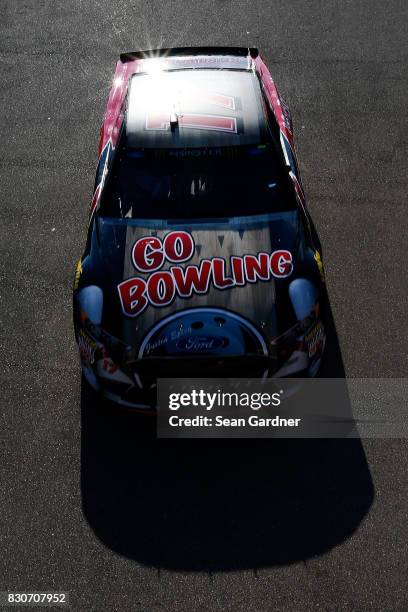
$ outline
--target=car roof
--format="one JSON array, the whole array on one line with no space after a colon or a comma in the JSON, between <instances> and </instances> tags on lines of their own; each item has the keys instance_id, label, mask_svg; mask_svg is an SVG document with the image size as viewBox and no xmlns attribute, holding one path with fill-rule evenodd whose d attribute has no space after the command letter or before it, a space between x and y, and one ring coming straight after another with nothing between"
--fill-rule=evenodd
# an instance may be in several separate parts
<instances>
[{"instance_id":1,"label":"car roof","mask_svg":"<svg viewBox=\"0 0 408 612\"><path fill-rule=\"evenodd\" d=\"M202 68L169 68L168 61L163 64L160 58L145 60L148 65L145 72L136 73L131 77L128 92L125 123L127 144L132 148L151 148L156 149L234 146L262 144L266 140L267 126L259 80L251 69L219 69L206 66Z\"/></svg>"}]
</instances>

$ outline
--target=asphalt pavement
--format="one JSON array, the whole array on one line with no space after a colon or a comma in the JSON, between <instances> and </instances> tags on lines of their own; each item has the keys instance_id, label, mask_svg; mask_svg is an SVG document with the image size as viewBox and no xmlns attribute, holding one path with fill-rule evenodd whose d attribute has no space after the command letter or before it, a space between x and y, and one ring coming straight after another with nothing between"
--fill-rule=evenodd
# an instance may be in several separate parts
<instances>
[{"instance_id":1,"label":"asphalt pavement","mask_svg":"<svg viewBox=\"0 0 408 612\"><path fill-rule=\"evenodd\" d=\"M405 0L216 1L180 2L0 0L1 139L0 312L1 465L0 530L0 590L70 591L72 610L182 610L330 611L407 610L408 542L407 490L408 458L406 440L352 440L273 444L269 441L155 441L149 422L136 425L126 417L102 417L97 399L82 386L72 325L71 296L74 265L84 246L88 208L93 185L99 129L118 53L145 48L197 45L258 45L293 115L302 175L310 209L323 245L329 296L338 339L334 359L336 372L351 377L406 377L407 313L407 36L408 6Z\"/></svg>"}]
</instances>

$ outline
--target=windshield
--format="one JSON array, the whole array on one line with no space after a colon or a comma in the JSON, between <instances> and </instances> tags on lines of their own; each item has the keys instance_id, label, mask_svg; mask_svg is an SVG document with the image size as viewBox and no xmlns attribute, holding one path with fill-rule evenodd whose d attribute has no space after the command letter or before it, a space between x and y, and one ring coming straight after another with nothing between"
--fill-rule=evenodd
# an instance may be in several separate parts
<instances>
[{"instance_id":1,"label":"windshield","mask_svg":"<svg viewBox=\"0 0 408 612\"><path fill-rule=\"evenodd\" d=\"M295 198L287 174L276 160L276 155L265 144L257 147L247 148L238 151L224 148L203 151L198 149L148 152L123 148L118 153L103 191L99 214L108 217L143 219L190 219L235 217L284 212L296 209Z\"/></svg>"}]
</instances>

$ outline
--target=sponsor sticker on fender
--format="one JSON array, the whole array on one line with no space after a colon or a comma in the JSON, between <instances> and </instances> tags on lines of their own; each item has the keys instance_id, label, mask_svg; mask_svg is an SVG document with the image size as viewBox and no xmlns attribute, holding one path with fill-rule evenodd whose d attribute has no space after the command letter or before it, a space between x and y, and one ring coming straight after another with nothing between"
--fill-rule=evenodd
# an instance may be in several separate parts
<instances>
[{"instance_id":1,"label":"sponsor sticker on fender","mask_svg":"<svg viewBox=\"0 0 408 612\"><path fill-rule=\"evenodd\" d=\"M317 249L314 254L314 259L316 262L322 282L325 282L325 278L324 267L320 252Z\"/></svg>"},{"instance_id":2,"label":"sponsor sticker on fender","mask_svg":"<svg viewBox=\"0 0 408 612\"><path fill-rule=\"evenodd\" d=\"M95 360L95 354L98 348L98 344L81 328L78 335L78 343L80 355L82 362L87 365L92 365Z\"/></svg>"},{"instance_id":3,"label":"sponsor sticker on fender","mask_svg":"<svg viewBox=\"0 0 408 612\"><path fill-rule=\"evenodd\" d=\"M305 340L308 350L309 357L313 357L319 349L323 348L325 339L325 336L323 326L319 321L312 329L307 335L306 333Z\"/></svg>"},{"instance_id":4,"label":"sponsor sticker on fender","mask_svg":"<svg viewBox=\"0 0 408 612\"><path fill-rule=\"evenodd\" d=\"M75 273L74 278L73 289L75 292L78 288L81 275L83 270L82 266L82 262L81 257L77 262L75 266Z\"/></svg>"},{"instance_id":5,"label":"sponsor sticker on fender","mask_svg":"<svg viewBox=\"0 0 408 612\"><path fill-rule=\"evenodd\" d=\"M208 293L210 286L220 291L259 282L267 282L274 278L282 279L291 275L293 270L293 259L290 251L281 249L269 253L263 252L238 256L231 255L228 263L223 257L214 257L201 260L198 265L193 264L182 266L195 255L195 243L191 234L184 231L171 231L163 239L156 236L147 236L139 238L132 247L131 257L134 268L146 277L136 276L128 279L117 285L123 312L130 317L138 317L148 306L161 307L169 305L176 297L185 298ZM167 263L172 264L167 271L161 268Z\"/></svg>"}]
</instances>

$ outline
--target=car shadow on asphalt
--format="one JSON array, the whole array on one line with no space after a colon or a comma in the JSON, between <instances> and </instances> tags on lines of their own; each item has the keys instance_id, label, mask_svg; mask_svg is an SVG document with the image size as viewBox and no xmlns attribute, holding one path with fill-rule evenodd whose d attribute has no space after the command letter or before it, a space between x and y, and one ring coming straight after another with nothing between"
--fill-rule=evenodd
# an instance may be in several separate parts
<instances>
[{"instance_id":1,"label":"car shadow on asphalt","mask_svg":"<svg viewBox=\"0 0 408 612\"><path fill-rule=\"evenodd\" d=\"M108 410L99 397L83 381L81 397L82 421L81 476L83 513L97 537L113 551L137 562L160 569L213 572L260 568L303 561L324 553L351 536L368 512L374 497L374 490L363 448L360 439L295 440L271 439L156 439L154 418ZM344 370L332 316L331 342L324 372L325 377L344 378Z\"/></svg>"}]
</instances>

